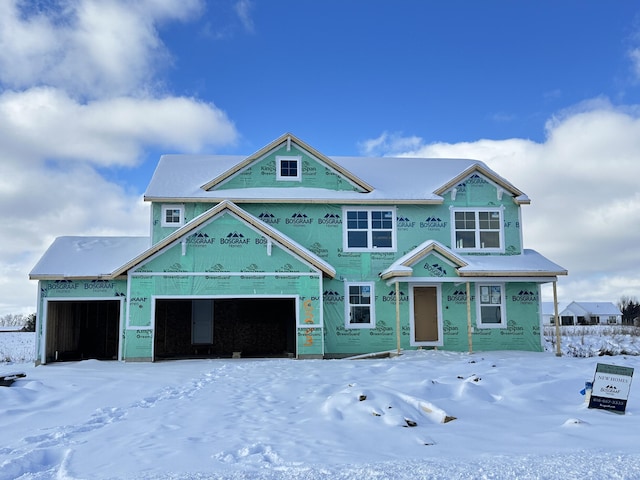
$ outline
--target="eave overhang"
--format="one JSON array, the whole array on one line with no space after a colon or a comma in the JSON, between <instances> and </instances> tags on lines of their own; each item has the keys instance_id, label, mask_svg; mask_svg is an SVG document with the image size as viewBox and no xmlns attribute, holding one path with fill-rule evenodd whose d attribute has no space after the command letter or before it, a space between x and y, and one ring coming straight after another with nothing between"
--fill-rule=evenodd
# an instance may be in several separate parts
<instances>
[{"instance_id":1,"label":"eave overhang","mask_svg":"<svg viewBox=\"0 0 640 480\"><path fill-rule=\"evenodd\" d=\"M444 199L440 198L432 199L410 199L376 198L374 199L366 197L367 194L361 194L363 198L295 198L289 197L285 198L281 197L232 198L231 201L235 204L255 204L262 203L285 204L369 204L374 205L405 204L412 205L416 204L429 205L440 205L444 203ZM160 203L209 203L216 204L230 199L229 194L224 196L214 197L210 196L204 197L164 197L144 196L144 201ZM222 190L221 193L228 193Z\"/></svg>"}]
</instances>

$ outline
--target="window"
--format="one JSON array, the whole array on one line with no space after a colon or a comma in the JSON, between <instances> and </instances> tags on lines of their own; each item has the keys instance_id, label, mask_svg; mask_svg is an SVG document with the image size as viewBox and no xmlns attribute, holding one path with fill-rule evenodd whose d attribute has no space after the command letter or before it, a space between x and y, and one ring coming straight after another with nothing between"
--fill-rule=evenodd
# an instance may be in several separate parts
<instances>
[{"instance_id":1,"label":"window","mask_svg":"<svg viewBox=\"0 0 640 480\"><path fill-rule=\"evenodd\" d=\"M365 251L376 250L395 251L395 211L392 209L385 210L360 208L361 209L346 209L342 217L347 219L343 224L345 239L345 251Z\"/></svg>"},{"instance_id":2,"label":"window","mask_svg":"<svg viewBox=\"0 0 640 480\"><path fill-rule=\"evenodd\" d=\"M278 180L293 181L301 181L301 156L276 156L277 178Z\"/></svg>"},{"instance_id":3,"label":"window","mask_svg":"<svg viewBox=\"0 0 640 480\"><path fill-rule=\"evenodd\" d=\"M162 205L162 214L161 225L164 227L178 227L183 225L184 221L184 206L180 205Z\"/></svg>"},{"instance_id":4,"label":"window","mask_svg":"<svg viewBox=\"0 0 640 480\"><path fill-rule=\"evenodd\" d=\"M346 305L346 328L375 328L374 310L372 304L374 298L373 293L374 288L372 283L361 283L357 284L354 283L346 285L347 292L346 296L347 300Z\"/></svg>"},{"instance_id":5,"label":"window","mask_svg":"<svg viewBox=\"0 0 640 480\"><path fill-rule=\"evenodd\" d=\"M478 285L477 297L478 301L477 326L483 328L502 327L506 326L505 317L505 313L503 285L491 284L493 285Z\"/></svg>"},{"instance_id":6,"label":"window","mask_svg":"<svg viewBox=\"0 0 640 480\"><path fill-rule=\"evenodd\" d=\"M502 243L502 212L498 209L485 210L465 209L465 210L453 210L454 237L453 242L455 249L464 250L500 250L503 248Z\"/></svg>"}]
</instances>

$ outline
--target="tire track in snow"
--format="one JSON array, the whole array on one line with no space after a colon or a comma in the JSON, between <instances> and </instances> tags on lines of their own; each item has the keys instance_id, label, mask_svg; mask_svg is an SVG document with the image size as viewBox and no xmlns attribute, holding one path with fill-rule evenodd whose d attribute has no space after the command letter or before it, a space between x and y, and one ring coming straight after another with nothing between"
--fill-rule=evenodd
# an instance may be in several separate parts
<instances>
[{"instance_id":1,"label":"tire track in snow","mask_svg":"<svg viewBox=\"0 0 640 480\"><path fill-rule=\"evenodd\" d=\"M79 442L78 437L85 433L101 429L115 422L125 421L130 414L137 409L152 408L162 402L192 398L205 387L221 377L226 366L221 364L220 368L203 374L199 377L181 385L163 388L156 394L138 400L124 407L106 407L98 409L87 421L75 424L51 427L49 432L27 436L16 442L17 446L0 448L0 480L13 480L19 478L34 480L53 478L72 479L66 471L66 467L73 452L73 445Z\"/></svg>"}]
</instances>

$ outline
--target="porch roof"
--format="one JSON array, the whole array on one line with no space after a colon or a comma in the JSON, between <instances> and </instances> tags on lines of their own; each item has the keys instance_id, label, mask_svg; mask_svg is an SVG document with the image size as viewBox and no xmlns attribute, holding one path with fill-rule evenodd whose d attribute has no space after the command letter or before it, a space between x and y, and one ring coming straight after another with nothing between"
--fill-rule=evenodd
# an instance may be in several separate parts
<instances>
[{"instance_id":1,"label":"porch roof","mask_svg":"<svg viewBox=\"0 0 640 480\"><path fill-rule=\"evenodd\" d=\"M548 278L568 274L567 270L551 261L534 250L526 249L519 255L465 255L455 252L438 242L430 240L410 251L379 274L382 279L391 279L399 277L407 280L414 277L413 266L433 251L445 258L453 265L459 277L473 278L482 277L507 277L512 278L519 277ZM439 281L438 277L434 277L433 281Z\"/></svg>"}]
</instances>

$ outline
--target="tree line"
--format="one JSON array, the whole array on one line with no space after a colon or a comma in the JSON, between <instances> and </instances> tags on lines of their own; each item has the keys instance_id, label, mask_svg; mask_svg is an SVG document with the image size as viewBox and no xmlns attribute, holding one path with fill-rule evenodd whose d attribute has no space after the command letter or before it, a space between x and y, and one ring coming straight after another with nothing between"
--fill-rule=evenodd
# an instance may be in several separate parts
<instances>
[{"instance_id":1,"label":"tree line","mask_svg":"<svg viewBox=\"0 0 640 480\"><path fill-rule=\"evenodd\" d=\"M636 297L626 296L626 295L621 297L617 304L618 308L622 313L622 324L640 325L640 303Z\"/></svg>"},{"instance_id":2,"label":"tree line","mask_svg":"<svg viewBox=\"0 0 640 480\"><path fill-rule=\"evenodd\" d=\"M35 312L30 314L7 314L0 317L0 326L20 327L21 325L21 330L27 332L31 332L35 331L36 316Z\"/></svg>"}]
</instances>

